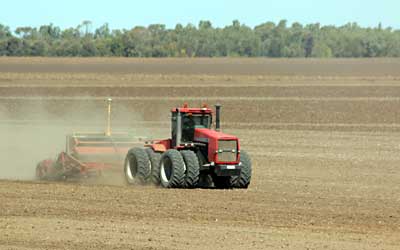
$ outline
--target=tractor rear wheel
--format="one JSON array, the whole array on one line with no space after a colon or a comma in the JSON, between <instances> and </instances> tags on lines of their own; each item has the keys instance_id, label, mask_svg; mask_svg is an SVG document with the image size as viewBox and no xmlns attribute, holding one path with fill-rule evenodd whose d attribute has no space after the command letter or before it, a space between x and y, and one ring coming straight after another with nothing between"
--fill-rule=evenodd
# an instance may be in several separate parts
<instances>
[{"instance_id":1,"label":"tractor rear wheel","mask_svg":"<svg viewBox=\"0 0 400 250\"><path fill-rule=\"evenodd\" d=\"M197 156L193 151L187 150L185 150L180 152L183 158L185 165L186 173L185 171L184 186L186 188L193 188L197 187L199 180L200 170L199 161Z\"/></svg>"},{"instance_id":2,"label":"tractor rear wheel","mask_svg":"<svg viewBox=\"0 0 400 250\"><path fill-rule=\"evenodd\" d=\"M231 177L231 182L233 187L247 189L251 181L252 173L252 165L251 160L249 156L246 151L241 150L240 154L241 170L240 175Z\"/></svg>"},{"instance_id":3,"label":"tractor rear wheel","mask_svg":"<svg viewBox=\"0 0 400 250\"><path fill-rule=\"evenodd\" d=\"M160 164L161 154L156 152L151 148L146 148L146 151L150 161L151 167L151 174L150 178L152 183L156 185L160 185Z\"/></svg>"},{"instance_id":4,"label":"tractor rear wheel","mask_svg":"<svg viewBox=\"0 0 400 250\"><path fill-rule=\"evenodd\" d=\"M125 177L127 184L134 184L138 182L142 184L146 183L150 176L151 169L150 168L150 161L148 156L144 148L134 148L129 150L125 160L124 169Z\"/></svg>"},{"instance_id":5,"label":"tractor rear wheel","mask_svg":"<svg viewBox=\"0 0 400 250\"><path fill-rule=\"evenodd\" d=\"M161 185L166 188L178 188L183 187L185 175L185 164L182 156L179 151L175 150L176 149L172 149L167 151L161 156L160 165L160 175Z\"/></svg>"}]
</instances>

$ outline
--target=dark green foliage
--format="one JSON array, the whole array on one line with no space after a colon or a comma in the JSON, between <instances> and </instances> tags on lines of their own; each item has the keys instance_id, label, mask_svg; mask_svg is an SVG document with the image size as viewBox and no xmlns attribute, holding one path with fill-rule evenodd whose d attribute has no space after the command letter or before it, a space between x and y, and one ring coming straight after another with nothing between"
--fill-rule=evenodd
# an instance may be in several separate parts
<instances>
[{"instance_id":1,"label":"dark green foliage","mask_svg":"<svg viewBox=\"0 0 400 250\"><path fill-rule=\"evenodd\" d=\"M276 24L272 22L267 22L253 28L247 26L236 20L232 24L222 28L215 28L210 21L200 21L199 26L177 24L174 29L168 29L165 25L155 24L145 27L138 26L128 30L111 30L107 23L93 31L91 21L85 21L76 27L63 30L53 24L40 26L39 28L25 27L19 27L13 32L6 26L0 24L0 56L46 56L81 57L107 56L126 57L287 57L400 57L400 31L389 28L383 28L381 24L374 28L363 28L354 23L349 23L341 27L329 26L322 26L318 23L304 26L299 23L294 23L290 26L285 19Z\"/></svg>"}]
</instances>

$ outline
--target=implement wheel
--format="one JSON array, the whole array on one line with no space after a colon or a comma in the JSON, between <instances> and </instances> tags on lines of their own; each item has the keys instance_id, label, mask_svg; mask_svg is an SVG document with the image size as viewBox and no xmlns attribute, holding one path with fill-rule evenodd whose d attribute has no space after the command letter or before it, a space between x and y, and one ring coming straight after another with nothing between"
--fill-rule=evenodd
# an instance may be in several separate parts
<instances>
[{"instance_id":1,"label":"implement wheel","mask_svg":"<svg viewBox=\"0 0 400 250\"><path fill-rule=\"evenodd\" d=\"M124 169L125 177L127 184L131 185L136 183L145 184L149 178L151 173L150 162L149 158L144 148L134 148L129 150L125 160Z\"/></svg>"}]
</instances>

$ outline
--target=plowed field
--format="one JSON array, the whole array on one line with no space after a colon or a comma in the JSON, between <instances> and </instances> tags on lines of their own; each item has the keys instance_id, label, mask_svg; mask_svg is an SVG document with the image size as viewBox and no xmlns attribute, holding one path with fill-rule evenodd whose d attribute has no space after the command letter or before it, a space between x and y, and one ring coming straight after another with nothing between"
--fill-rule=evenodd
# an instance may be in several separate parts
<instances>
[{"instance_id":1,"label":"plowed field","mask_svg":"<svg viewBox=\"0 0 400 250\"><path fill-rule=\"evenodd\" d=\"M182 59L80 59L0 58L0 162L0 249L350 249L400 249L400 59L359 60ZM34 169L38 161L55 155L64 148L64 134L74 131L103 131L105 100L108 96L114 99L113 130L133 132L143 137L169 137L169 109L184 102L193 105L223 103L222 124L224 132L237 135L252 158L254 171L252 182L248 190L168 190L147 186L125 186L121 176L107 176L95 181L60 183L34 181Z\"/></svg>"}]
</instances>

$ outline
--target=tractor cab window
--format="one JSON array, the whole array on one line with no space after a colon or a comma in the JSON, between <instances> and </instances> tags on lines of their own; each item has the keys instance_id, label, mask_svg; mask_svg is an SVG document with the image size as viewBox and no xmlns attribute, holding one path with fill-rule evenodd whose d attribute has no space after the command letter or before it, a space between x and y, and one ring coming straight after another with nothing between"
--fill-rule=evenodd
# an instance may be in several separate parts
<instances>
[{"instance_id":1,"label":"tractor cab window","mask_svg":"<svg viewBox=\"0 0 400 250\"><path fill-rule=\"evenodd\" d=\"M181 130L181 138L182 142L192 142L194 139L194 133L196 128L211 128L212 121L212 117L211 114L197 114L185 113L181 113L181 126L180 124ZM176 145L177 141L177 132L178 134L177 128L178 130L177 121L177 115L179 115L175 112L172 112L172 145Z\"/></svg>"},{"instance_id":2,"label":"tractor cab window","mask_svg":"<svg viewBox=\"0 0 400 250\"><path fill-rule=\"evenodd\" d=\"M193 114L192 116L191 114L194 123L194 127L197 128L210 128L211 126L211 115L207 114Z\"/></svg>"},{"instance_id":3,"label":"tractor cab window","mask_svg":"<svg viewBox=\"0 0 400 250\"><path fill-rule=\"evenodd\" d=\"M194 140L194 136L195 128L209 128L211 124L210 119L210 115L200 114L184 114L182 118L182 141L187 142L191 142Z\"/></svg>"}]
</instances>

